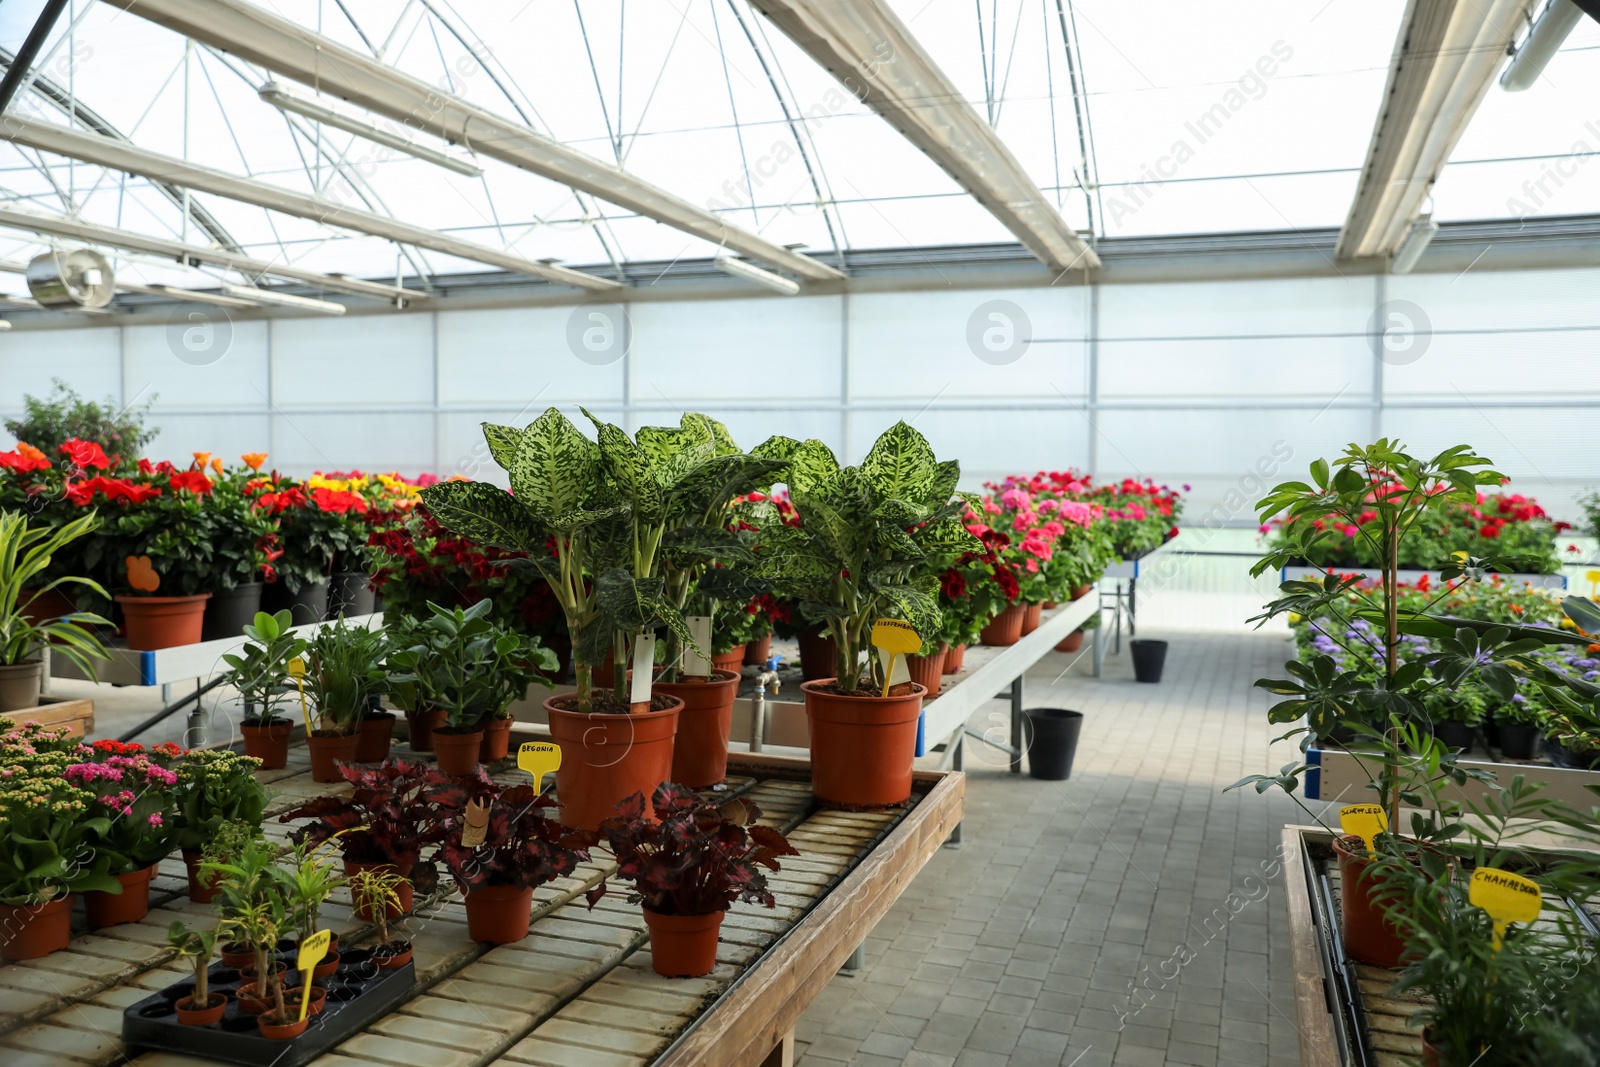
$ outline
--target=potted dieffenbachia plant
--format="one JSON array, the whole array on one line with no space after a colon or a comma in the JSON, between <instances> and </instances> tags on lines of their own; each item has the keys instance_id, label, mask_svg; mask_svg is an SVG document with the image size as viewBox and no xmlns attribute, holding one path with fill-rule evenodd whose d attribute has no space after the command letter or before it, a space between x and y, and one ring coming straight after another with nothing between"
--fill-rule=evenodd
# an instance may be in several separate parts
<instances>
[{"instance_id":1,"label":"potted dieffenbachia plant","mask_svg":"<svg viewBox=\"0 0 1600 1067\"><path fill-rule=\"evenodd\" d=\"M813 787L819 799L849 807L902 804L910 795L917 723L925 688L912 682L887 687L884 661L870 654L874 624L883 617L905 621L921 636L940 632L939 576L949 556L984 548L962 523L967 504L954 495L960 469L956 460L940 462L922 435L902 421L881 435L859 466L842 467L822 443L775 438L756 448L754 454L788 460L787 484L801 524L764 523L756 573L771 582L777 595L797 602L805 620L821 625L836 649L835 677L802 683L810 726Z\"/></svg>"}]
</instances>

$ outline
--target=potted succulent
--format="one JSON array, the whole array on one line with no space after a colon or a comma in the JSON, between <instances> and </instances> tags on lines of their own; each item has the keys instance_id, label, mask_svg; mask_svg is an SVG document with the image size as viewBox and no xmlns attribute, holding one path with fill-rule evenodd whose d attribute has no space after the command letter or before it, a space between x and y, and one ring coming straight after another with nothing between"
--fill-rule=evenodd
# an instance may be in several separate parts
<instances>
[{"instance_id":1,"label":"potted succulent","mask_svg":"<svg viewBox=\"0 0 1600 1067\"><path fill-rule=\"evenodd\" d=\"M802 615L823 624L836 645L835 677L802 683L810 726L813 788L819 800L842 806L883 806L903 803L910 797L916 734L925 688L908 682L886 692L882 661L869 654L873 625L882 617L902 618L924 637L940 632L938 560L983 548L961 521L967 505L953 496L960 469L955 461L939 462L921 434L903 422L884 432L858 467L842 468L821 442L770 441L755 451L791 459L788 484L802 524L765 526L757 570L781 596L800 602Z\"/></svg>"},{"instance_id":2,"label":"potted succulent","mask_svg":"<svg viewBox=\"0 0 1600 1067\"><path fill-rule=\"evenodd\" d=\"M147 750L138 745L103 739L81 749L83 759L67 766L62 774L68 782L96 793L90 808L90 822L95 828L92 846L109 859L108 871L119 885L84 892L86 921L93 929L137 921L147 915L149 888L158 861L170 851L175 831L175 792L178 776L169 766L183 751L175 745L163 744Z\"/></svg>"},{"instance_id":3,"label":"potted succulent","mask_svg":"<svg viewBox=\"0 0 1600 1067\"><path fill-rule=\"evenodd\" d=\"M367 867L349 876L349 884L358 915L368 917L376 924L376 940L371 949L371 960L378 969L398 969L413 959L413 947L409 941L390 937L389 918L408 912L409 906L402 906L400 895L402 888L409 894L410 884L407 879L392 871Z\"/></svg>"},{"instance_id":4,"label":"potted succulent","mask_svg":"<svg viewBox=\"0 0 1600 1067\"><path fill-rule=\"evenodd\" d=\"M95 614L41 619L29 613L30 606L40 597L47 597L76 585L103 597L105 591L96 583L84 578L63 576L49 579L46 573L52 561L64 548L99 526L95 513L88 513L60 526L32 525L22 512L0 511L0 713L37 706L43 677L39 648L48 641L54 654L63 655L93 680L95 676L95 660L107 658L104 647L88 626L110 624Z\"/></svg>"},{"instance_id":5,"label":"potted succulent","mask_svg":"<svg viewBox=\"0 0 1600 1067\"><path fill-rule=\"evenodd\" d=\"M714 968L718 937L723 916L732 904L740 901L775 906L762 869L779 871L778 857L799 854L778 831L759 822L761 811L751 802L735 799L720 807L673 783L660 785L651 799L652 819L643 794L635 794L619 805L617 814L603 822L597 836L618 860L615 877L630 883L629 903L642 903L648 929L654 969L665 977L687 977L707 974ZM608 892L604 880L585 895L591 908Z\"/></svg>"},{"instance_id":6,"label":"potted succulent","mask_svg":"<svg viewBox=\"0 0 1600 1067\"><path fill-rule=\"evenodd\" d=\"M337 763L353 761L360 738L360 721L374 699L385 691L387 684L384 662L386 639L381 631L339 620L319 628L307 644L305 689L315 708L315 720L307 736L313 781L339 782Z\"/></svg>"},{"instance_id":7,"label":"potted succulent","mask_svg":"<svg viewBox=\"0 0 1600 1067\"><path fill-rule=\"evenodd\" d=\"M244 628L244 635L249 639L241 653L224 653L221 658L228 665L229 682L237 691L244 705L245 715L241 728L246 754L261 760L262 770L282 769L286 766L288 743L293 724L292 720L275 714L279 707L295 696L290 684L289 663L303 655L307 645L306 640L291 630L292 620L287 610L275 614L258 613L251 625Z\"/></svg>"},{"instance_id":8,"label":"potted succulent","mask_svg":"<svg viewBox=\"0 0 1600 1067\"><path fill-rule=\"evenodd\" d=\"M404 880L395 887L396 902L388 917L393 918L412 911L413 886L409 880L425 849L442 841L453 811L466 801L461 785L426 762L391 758L378 767L342 766L339 771L352 788L348 796L320 796L280 816L280 823L310 818L315 821L290 835L297 845L337 839L343 854L345 874L352 879L364 871L392 872ZM358 903L356 917L368 921L376 919Z\"/></svg>"},{"instance_id":9,"label":"potted succulent","mask_svg":"<svg viewBox=\"0 0 1600 1067\"><path fill-rule=\"evenodd\" d=\"M528 784L505 789L494 783L480 766L473 777L460 779L465 803L451 808L436 856L464 894L471 940L505 945L526 938L530 927L533 889L556 878L571 874L578 862L589 858L587 847L593 835L576 834L542 813L554 803ZM437 868L432 860L419 864L413 877L419 888L430 892L437 883ZM488 809L478 843L467 844L468 815Z\"/></svg>"},{"instance_id":10,"label":"potted succulent","mask_svg":"<svg viewBox=\"0 0 1600 1067\"><path fill-rule=\"evenodd\" d=\"M182 852L188 872L190 898L197 903L211 903L214 886L198 877L203 852L209 851L214 858L224 858L259 833L268 796L253 774L262 761L225 750L189 750L176 763L177 782L172 801L174 813L174 842Z\"/></svg>"},{"instance_id":11,"label":"potted succulent","mask_svg":"<svg viewBox=\"0 0 1600 1067\"><path fill-rule=\"evenodd\" d=\"M188 959L194 970L194 985L192 993L179 999L174 1005L179 1022L184 1025L198 1026L216 1024L227 1010L228 998L226 993L210 990L208 986L209 968L214 955L217 938L225 929L225 923L220 922L215 929L203 931L193 930L180 920L174 920L168 930L168 945L180 959Z\"/></svg>"}]
</instances>

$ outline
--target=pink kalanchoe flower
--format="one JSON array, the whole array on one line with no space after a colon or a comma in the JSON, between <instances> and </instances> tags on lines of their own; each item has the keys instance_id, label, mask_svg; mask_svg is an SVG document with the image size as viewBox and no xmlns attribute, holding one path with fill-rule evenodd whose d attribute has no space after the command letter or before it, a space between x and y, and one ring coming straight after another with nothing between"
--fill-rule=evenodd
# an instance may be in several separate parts
<instances>
[{"instance_id":1,"label":"pink kalanchoe flower","mask_svg":"<svg viewBox=\"0 0 1600 1067\"><path fill-rule=\"evenodd\" d=\"M160 828L163 824L163 818L161 812L154 812L149 815L147 822L151 827Z\"/></svg>"}]
</instances>

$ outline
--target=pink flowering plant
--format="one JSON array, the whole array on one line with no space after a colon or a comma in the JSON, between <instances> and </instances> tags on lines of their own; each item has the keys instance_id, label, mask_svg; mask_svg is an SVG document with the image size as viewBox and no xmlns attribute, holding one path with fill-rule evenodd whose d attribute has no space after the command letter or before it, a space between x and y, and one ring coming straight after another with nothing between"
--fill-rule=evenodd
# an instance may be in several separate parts
<instances>
[{"instance_id":1,"label":"pink flowering plant","mask_svg":"<svg viewBox=\"0 0 1600 1067\"><path fill-rule=\"evenodd\" d=\"M66 765L61 774L68 783L93 794L88 813L96 828L94 847L108 858L110 874L125 874L148 867L170 851L177 828L176 806L178 775L171 767L183 750L167 743L146 751L140 746L110 742L118 748L100 747L104 742L79 748L80 760Z\"/></svg>"},{"instance_id":2,"label":"pink flowering plant","mask_svg":"<svg viewBox=\"0 0 1600 1067\"><path fill-rule=\"evenodd\" d=\"M0 718L0 843L0 903L16 906L44 904L68 893L96 890L116 891L118 885L109 872L113 858L97 846L100 835L111 829L109 819L96 811L97 794L69 778L66 771L82 758L82 748L64 727L45 728L34 722L19 726L11 720Z\"/></svg>"},{"instance_id":3,"label":"pink flowering plant","mask_svg":"<svg viewBox=\"0 0 1600 1067\"><path fill-rule=\"evenodd\" d=\"M1098 505L1053 495L1049 489L1035 490L1010 478L998 491L983 501L983 517L989 526L1009 538L1000 554L1018 579L1022 601L1034 603L1068 600L1073 589L1096 580L1116 554L1101 519L1103 509Z\"/></svg>"}]
</instances>

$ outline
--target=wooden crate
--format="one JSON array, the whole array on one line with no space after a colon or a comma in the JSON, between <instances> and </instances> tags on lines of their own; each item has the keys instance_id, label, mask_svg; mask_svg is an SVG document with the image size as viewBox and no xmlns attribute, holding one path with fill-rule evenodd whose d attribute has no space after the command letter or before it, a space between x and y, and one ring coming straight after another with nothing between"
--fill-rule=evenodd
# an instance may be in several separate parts
<instances>
[{"instance_id":1,"label":"wooden crate","mask_svg":"<svg viewBox=\"0 0 1600 1067\"><path fill-rule=\"evenodd\" d=\"M9 712L5 716L19 722L38 722L46 726L67 725L75 736L86 736L94 729L94 705L91 699L78 699L55 702Z\"/></svg>"}]
</instances>

